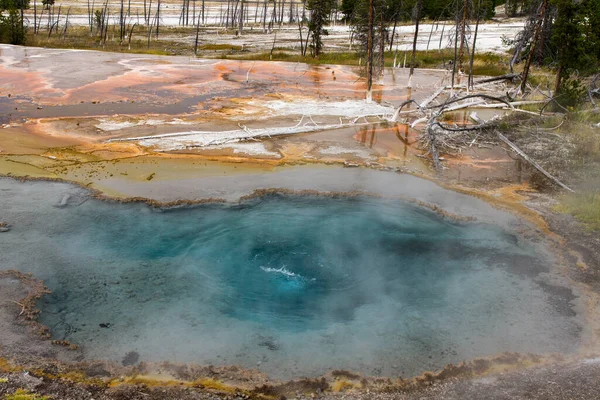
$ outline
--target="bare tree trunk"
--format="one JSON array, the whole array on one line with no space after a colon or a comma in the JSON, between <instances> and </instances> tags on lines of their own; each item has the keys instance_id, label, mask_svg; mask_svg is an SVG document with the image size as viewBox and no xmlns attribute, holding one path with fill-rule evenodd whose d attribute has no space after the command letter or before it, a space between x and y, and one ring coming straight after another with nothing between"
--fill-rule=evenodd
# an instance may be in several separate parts
<instances>
[{"instance_id":1,"label":"bare tree trunk","mask_svg":"<svg viewBox=\"0 0 600 400\"><path fill-rule=\"evenodd\" d=\"M238 32L240 36L242 35L243 27L244 8L244 0L240 0L239 20Z\"/></svg>"},{"instance_id":2,"label":"bare tree trunk","mask_svg":"<svg viewBox=\"0 0 600 400\"><path fill-rule=\"evenodd\" d=\"M270 60L272 60L272 58L275 46L276 41L276 37L277 33L275 33L274 36L274 38L272 46L270 53Z\"/></svg>"},{"instance_id":3,"label":"bare tree trunk","mask_svg":"<svg viewBox=\"0 0 600 400\"><path fill-rule=\"evenodd\" d=\"M418 37L421 7L421 0L418 0L415 6L415 17L416 21L415 22L415 32L413 40L413 46L411 58L411 65L409 74L409 78L407 87L412 88L412 80L414 72L414 69L416 61L416 53Z\"/></svg>"},{"instance_id":4,"label":"bare tree trunk","mask_svg":"<svg viewBox=\"0 0 600 400\"><path fill-rule=\"evenodd\" d=\"M37 19L37 0L33 0L34 6L34 35L38 34L37 33L36 29ZM88 1L88 10L89 8L89 0Z\"/></svg>"},{"instance_id":5,"label":"bare tree trunk","mask_svg":"<svg viewBox=\"0 0 600 400\"><path fill-rule=\"evenodd\" d=\"M479 0L478 3L477 14L477 18L475 30L471 57L470 62L469 73L468 86L472 88L473 86L473 69L475 54L478 31L481 15L481 0Z\"/></svg>"},{"instance_id":6,"label":"bare tree trunk","mask_svg":"<svg viewBox=\"0 0 600 400\"><path fill-rule=\"evenodd\" d=\"M66 20L62 34L63 41L65 39L67 30L68 28L70 12L71 7L69 7L67 13Z\"/></svg>"},{"instance_id":7,"label":"bare tree trunk","mask_svg":"<svg viewBox=\"0 0 600 400\"><path fill-rule=\"evenodd\" d=\"M156 39L160 38L159 37L160 16L160 12L161 0L158 0L157 3L156 23Z\"/></svg>"},{"instance_id":8,"label":"bare tree trunk","mask_svg":"<svg viewBox=\"0 0 600 400\"><path fill-rule=\"evenodd\" d=\"M134 23L129 32L128 43L128 49L131 50L131 42L134 29L137 24L138 23Z\"/></svg>"},{"instance_id":9,"label":"bare tree trunk","mask_svg":"<svg viewBox=\"0 0 600 400\"><path fill-rule=\"evenodd\" d=\"M385 29L384 18L384 12L380 12L380 29L379 36L380 44L379 42L380 50L380 61L379 59L380 65L380 69L382 76L384 71L385 63L385 38L384 33Z\"/></svg>"},{"instance_id":10,"label":"bare tree trunk","mask_svg":"<svg viewBox=\"0 0 600 400\"><path fill-rule=\"evenodd\" d=\"M459 20L458 16L459 6L458 0L455 19L456 17L455 30L454 52L453 67L451 81L451 86L453 90L455 83L455 77L457 70L456 66L457 62L458 54L458 38L459 34L458 30L459 26Z\"/></svg>"},{"instance_id":11,"label":"bare tree trunk","mask_svg":"<svg viewBox=\"0 0 600 400\"><path fill-rule=\"evenodd\" d=\"M280 0L279 20L278 23L280 28L283 22L284 14L284 12L285 0Z\"/></svg>"},{"instance_id":12,"label":"bare tree trunk","mask_svg":"<svg viewBox=\"0 0 600 400\"><path fill-rule=\"evenodd\" d=\"M230 0L227 1L227 6L225 26L227 28L229 27L230 9Z\"/></svg>"},{"instance_id":13,"label":"bare tree trunk","mask_svg":"<svg viewBox=\"0 0 600 400\"><path fill-rule=\"evenodd\" d=\"M461 17L460 43L460 47L458 57L458 71L460 72L463 68L464 54L466 38L467 19L468 13L468 0L464 0L462 18Z\"/></svg>"},{"instance_id":14,"label":"bare tree trunk","mask_svg":"<svg viewBox=\"0 0 600 400\"><path fill-rule=\"evenodd\" d=\"M522 74L521 90L522 94L525 91L529 73L530 67L533 59L535 55L536 47L540 33L543 22L545 18L545 14L548 0L543 0L541 6L539 15L537 20L532 43Z\"/></svg>"},{"instance_id":15,"label":"bare tree trunk","mask_svg":"<svg viewBox=\"0 0 600 400\"><path fill-rule=\"evenodd\" d=\"M108 2L106 2L105 5L105 9L103 21L103 25L102 23L104 29L102 42L103 44L103 49L106 45L107 41L108 29L109 15Z\"/></svg>"},{"instance_id":16,"label":"bare tree trunk","mask_svg":"<svg viewBox=\"0 0 600 400\"><path fill-rule=\"evenodd\" d=\"M267 0L264 0L263 13L263 31L266 32L266 24L267 6Z\"/></svg>"},{"instance_id":17,"label":"bare tree trunk","mask_svg":"<svg viewBox=\"0 0 600 400\"><path fill-rule=\"evenodd\" d=\"M55 23L56 27L56 31L58 32L59 26L60 17L62 6L62 2L59 6L58 11L57 18Z\"/></svg>"},{"instance_id":18,"label":"bare tree trunk","mask_svg":"<svg viewBox=\"0 0 600 400\"><path fill-rule=\"evenodd\" d=\"M148 30L147 44L147 48L150 48L150 44L152 33L152 29L154 24L156 23L158 15L156 13L155 17L154 22L149 25Z\"/></svg>"},{"instance_id":19,"label":"bare tree trunk","mask_svg":"<svg viewBox=\"0 0 600 400\"><path fill-rule=\"evenodd\" d=\"M304 56L304 46L302 30L302 22L300 18L298 18L299 37L300 39L300 52L301 56Z\"/></svg>"},{"instance_id":20,"label":"bare tree trunk","mask_svg":"<svg viewBox=\"0 0 600 400\"><path fill-rule=\"evenodd\" d=\"M428 40L426 49L426 53L428 53L429 48L431 39L433 33L435 22L434 20L432 23L430 34Z\"/></svg>"},{"instance_id":21,"label":"bare tree trunk","mask_svg":"<svg viewBox=\"0 0 600 400\"><path fill-rule=\"evenodd\" d=\"M395 35L396 27L397 27L398 17L397 12L394 16L394 23L391 37L390 41L389 50L391 52L393 48L393 44Z\"/></svg>"},{"instance_id":22,"label":"bare tree trunk","mask_svg":"<svg viewBox=\"0 0 600 400\"><path fill-rule=\"evenodd\" d=\"M120 3L119 25L119 36L120 40L119 45L120 43L121 45L125 35L125 27L124 6L124 0L121 0Z\"/></svg>"},{"instance_id":23,"label":"bare tree trunk","mask_svg":"<svg viewBox=\"0 0 600 400\"><path fill-rule=\"evenodd\" d=\"M197 57L198 44L199 36L199 34L200 18L198 18L196 26L196 31L194 49L194 53Z\"/></svg>"},{"instance_id":24,"label":"bare tree trunk","mask_svg":"<svg viewBox=\"0 0 600 400\"><path fill-rule=\"evenodd\" d=\"M372 102L372 95L373 73L373 52L374 18L374 7L373 0L369 0L368 27L367 50L367 85L366 102Z\"/></svg>"},{"instance_id":25,"label":"bare tree trunk","mask_svg":"<svg viewBox=\"0 0 600 400\"><path fill-rule=\"evenodd\" d=\"M273 0L273 10L270 22L269 23L269 28L272 29L274 28L274 24L277 23L277 4L276 0Z\"/></svg>"}]
</instances>

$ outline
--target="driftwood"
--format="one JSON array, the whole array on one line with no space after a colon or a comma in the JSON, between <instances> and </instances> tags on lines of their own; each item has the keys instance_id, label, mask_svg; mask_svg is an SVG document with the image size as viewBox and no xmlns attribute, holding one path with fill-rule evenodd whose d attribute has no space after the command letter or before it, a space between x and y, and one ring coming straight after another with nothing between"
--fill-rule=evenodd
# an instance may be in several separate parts
<instances>
[{"instance_id":1,"label":"driftwood","mask_svg":"<svg viewBox=\"0 0 600 400\"><path fill-rule=\"evenodd\" d=\"M564 189L572 193L576 192L561 182L555 177L549 173L544 169L537 163L528 156L519 148L501 133L497 131L497 137L506 144L514 151L520 156L527 161L539 171L548 178Z\"/></svg>"}]
</instances>

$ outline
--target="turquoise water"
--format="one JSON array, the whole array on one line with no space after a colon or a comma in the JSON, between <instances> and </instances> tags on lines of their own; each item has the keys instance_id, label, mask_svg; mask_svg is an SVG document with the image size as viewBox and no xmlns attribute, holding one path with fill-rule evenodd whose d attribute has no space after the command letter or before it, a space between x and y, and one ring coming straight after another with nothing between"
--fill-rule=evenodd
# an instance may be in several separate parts
<instances>
[{"instance_id":1,"label":"turquoise water","mask_svg":"<svg viewBox=\"0 0 600 400\"><path fill-rule=\"evenodd\" d=\"M545 279L553 261L544 255L543 245L531 243L494 225L481 223L457 223L409 203L368 198L345 198L270 196L235 205L206 205L190 208L162 210L140 205L108 203L92 200L62 208L29 207L26 213L13 212L20 224L0 239L1 264L35 273L45 280L54 293L41 300L41 322L51 327L55 338L79 343L87 357L121 361L131 350L139 353L141 362L166 360L218 365L235 364L259 369L275 377L314 376L339 367L374 375L411 375L465 359L508 351L572 351L578 344L580 329L570 290L558 290ZM42 203L42 195L23 200Z\"/></svg>"}]
</instances>

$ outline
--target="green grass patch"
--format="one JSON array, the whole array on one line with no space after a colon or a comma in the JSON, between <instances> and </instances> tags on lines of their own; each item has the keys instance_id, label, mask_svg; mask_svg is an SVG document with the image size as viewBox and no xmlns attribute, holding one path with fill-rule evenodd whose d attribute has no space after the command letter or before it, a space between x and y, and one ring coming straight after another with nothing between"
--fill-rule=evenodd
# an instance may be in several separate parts
<instances>
[{"instance_id":1,"label":"green grass patch","mask_svg":"<svg viewBox=\"0 0 600 400\"><path fill-rule=\"evenodd\" d=\"M238 45L224 44L205 44L197 47L200 50L212 50L217 51L221 50L230 51L238 51L242 50L242 46Z\"/></svg>"},{"instance_id":2,"label":"green grass patch","mask_svg":"<svg viewBox=\"0 0 600 400\"><path fill-rule=\"evenodd\" d=\"M575 218L583 223L591 229L596 231L600 231L600 192L596 191L592 191L590 192L585 192L570 194L562 198L561 203L556 209L561 212L572 214Z\"/></svg>"},{"instance_id":3,"label":"green grass patch","mask_svg":"<svg viewBox=\"0 0 600 400\"><path fill-rule=\"evenodd\" d=\"M287 51L276 51L272 53L268 52L249 54L224 55L223 58L230 59L237 59L261 61L276 61L299 62L310 64L321 64L352 65L357 66L365 64L365 59L360 57L356 52L326 52L317 57L308 56L304 57L300 56L298 52L294 53ZM504 74L508 72L508 58L500 54L488 53L476 54L474 62L473 69L475 75L484 75L495 76ZM427 51L417 51L415 58L415 68L451 68L451 62L454 56L454 51L449 49L445 49L441 51L435 50ZM385 67L392 67L395 59L397 66L403 66L406 55L406 67L410 67L411 56L411 52L385 52L384 59ZM468 60L465 60L464 67L468 70L469 64Z\"/></svg>"},{"instance_id":4,"label":"green grass patch","mask_svg":"<svg viewBox=\"0 0 600 400\"><path fill-rule=\"evenodd\" d=\"M3 400L50 400L50 398L45 396L39 396L24 389L18 389L12 394L6 394L3 398Z\"/></svg>"}]
</instances>

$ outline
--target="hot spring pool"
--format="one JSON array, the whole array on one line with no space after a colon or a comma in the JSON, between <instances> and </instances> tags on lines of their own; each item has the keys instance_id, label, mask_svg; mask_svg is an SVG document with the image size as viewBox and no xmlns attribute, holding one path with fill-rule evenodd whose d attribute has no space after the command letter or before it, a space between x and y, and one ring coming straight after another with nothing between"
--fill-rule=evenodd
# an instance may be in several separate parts
<instances>
[{"instance_id":1,"label":"hot spring pool","mask_svg":"<svg viewBox=\"0 0 600 400\"><path fill-rule=\"evenodd\" d=\"M18 183L4 179L3 217L14 224L14 230L0 236L0 266L33 272L54 291L40 301L41 322L52 329L54 337L80 344L86 357L122 361L127 353L138 352L140 361L169 361L219 365L233 364L259 369L276 378L316 376L332 369L346 369L373 375L412 375L453 362L507 351L544 353L574 351L580 339L580 319L574 310L575 297L571 290L549 279L553 261L546 253L544 243L534 243L491 223L457 222L407 202L361 197L269 196L233 205L214 204L163 211L139 204L114 204L95 200L71 201L67 207L54 207L58 199L42 188L54 188L51 183Z\"/></svg>"}]
</instances>

